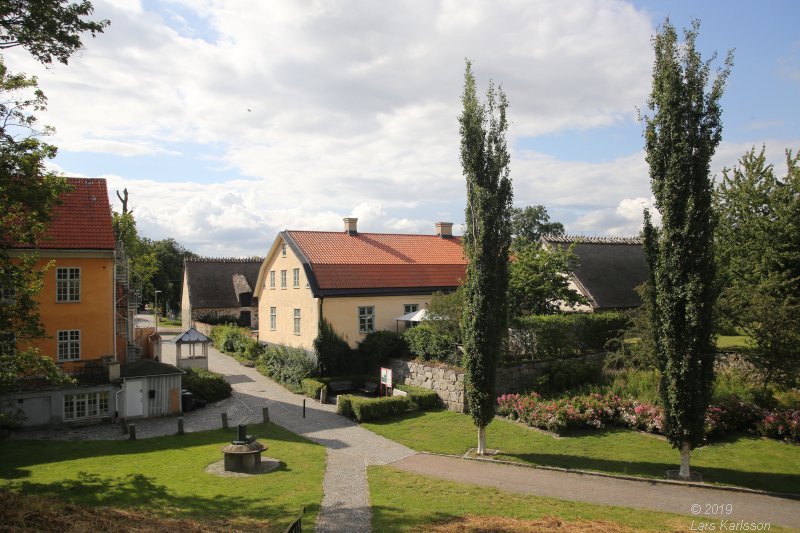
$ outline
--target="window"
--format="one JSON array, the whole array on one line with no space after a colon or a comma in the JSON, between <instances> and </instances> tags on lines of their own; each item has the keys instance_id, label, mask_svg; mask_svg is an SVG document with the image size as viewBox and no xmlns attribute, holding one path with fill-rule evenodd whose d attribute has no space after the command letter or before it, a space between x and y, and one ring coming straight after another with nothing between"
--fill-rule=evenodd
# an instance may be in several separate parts
<instances>
[{"instance_id":1,"label":"window","mask_svg":"<svg viewBox=\"0 0 800 533\"><path fill-rule=\"evenodd\" d=\"M276 330L277 322L277 312L276 307L270 307L270 330L274 331Z\"/></svg>"},{"instance_id":2,"label":"window","mask_svg":"<svg viewBox=\"0 0 800 533\"><path fill-rule=\"evenodd\" d=\"M295 288L299 288L300 286L300 270L299 268L295 268L294 270L293 268L293 287Z\"/></svg>"},{"instance_id":3,"label":"window","mask_svg":"<svg viewBox=\"0 0 800 533\"><path fill-rule=\"evenodd\" d=\"M271 289L275 289L275 271L273 270L269 272L269 285Z\"/></svg>"},{"instance_id":4,"label":"window","mask_svg":"<svg viewBox=\"0 0 800 533\"><path fill-rule=\"evenodd\" d=\"M359 332L364 333L368 333L374 331L374 306L370 306L366 307L358 307L359 328Z\"/></svg>"},{"instance_id":5,"label":"window","mask_svg":"<svg viewBox=\"0 0 800 533\"><path fill-rule=\"evenodd\" d=\"M108 392L98 392L94 393L89 393L70 395L64 395L64 420L74 420L84 418L92 418L108 416Z\"/></svg>"},{"instance_id":6,"label":"window","mask_svg":"<svg viewBox=\"0 0 800 533\"><path fill-rule=\"evenodd\" d=\"M57 302L75 302L80 301L80 268L69 267L71 268L56 268L56 290Z\"/></svg>"},{"instance_id":7,"label":"window","mask_svg":"<svg viewBox=\"0 0 800 533\"><path fill-rule=\"evenodd\" d=\"M418 311L419 304L405 304L404 307L404 314L407 314Z\"/></svg>"},{"instance_id":8,"label":"window","mask_svg":"<svg viewBox=\"0 0 800 533\"><path fill-rule=\"evenodd\" d=\"M301 310L299 309L294 309L294 334L296 335L300 335L301 317Z\"/></svg>"},{"instance_id":9,"label":"window","mask_svg":"<svg viewBox=\"0 0 800 533\"><path fill-rule=\"evenodd\" d=\"M287 246L284 242L284 244L282 244L281 253L282 257L286 257L287 253Z\"/></svg>"},{"instance_id":10,"label":"window","mask_svg":"<svg viewBox=\"0 0 800 533\"><path fill-rule=\"evenodd\" d=\"M281 288L284 289L287 287L287 270L281 270L281 277L280 275L281 281Z\"/></svg>"},{"instance_id":11,"label":"window","mask_svg":"<svg viewBox=\"0 0 800 533\"><path fill-rule=\"evenodd\" d=\"M58 331L57 338L57 346L58 361L63 361L78 360L80 357L80 330L64 330Z\"/></svg>"}]
</instances>

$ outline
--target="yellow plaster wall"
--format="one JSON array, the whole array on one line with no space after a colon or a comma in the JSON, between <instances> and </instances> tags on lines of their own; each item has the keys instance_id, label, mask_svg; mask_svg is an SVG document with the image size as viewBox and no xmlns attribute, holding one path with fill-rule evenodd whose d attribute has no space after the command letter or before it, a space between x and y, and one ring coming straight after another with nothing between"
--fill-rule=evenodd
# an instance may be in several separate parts
<instances>
[{"instance_id":1,"label":"yellow plaster wall","mask_svg":"<svg viewBox=\"0 0 800 533\"><path fill-rule=\"evenodd\" d=\"M325 298L322 307L323 317L332 325L334 330L353 347L367 335L359 332L358 308L364 306L374 306L375 330L397 331L398 325L396 318L404 315L404 305L409 304L418 304L418 310L426 309L430 303L431 295L404 295L402 296L368 296L346 297L331 297ZM399 330L404 331L404 323L399 323Z\"/></svg>"},{"instance_id":2,"label":"yellow plaster wall","mask_svg":"<svg viewBox=\"0 0 800 533\"><path fill-rule=\"evenodd\" d=\"M307 279L301 263L289 246L286 246L286 256L282 256L282 238L280 244L274 249L274 253L266 258L265 278L258 302L258 324L259 340L275 344L299 347L309 350L313 350L313 341L317 334L318 324L318 300L314 298L307 284ZM294 322L293 311L296 307L301 310L301 324L300 335L294 334ZM270 328L270 307L276 307L277 315L277 322L275 331ZM299 288L293 287L293 277L292 270L299 268L300 278ZM282 290L280 282L280 270L287 270L287 287ZM275 288L269 288L269 272L275 270Z\"/></svg>"},{"instance_id":3,"label":"yellow plaster wall","mask_svg":"<svg viewBox=\"0 0 800 533\"><path fill-rule=\"evenodd\" d=\"M114 256L104 257L79 258L57 257L53 259L54 263L44 275L44 285L39 297L41 321L45 328L47 338L38 340L32 344L40 349L43 354L57 360L57 331L62 330L80 330L80 361L97 360L104 356L114 356ZM56 270L60 267L80 267L80 302L56 302ZM37 268L41 268L51 260L45 257L37 263Z\"/></svg>"}]
</instances>

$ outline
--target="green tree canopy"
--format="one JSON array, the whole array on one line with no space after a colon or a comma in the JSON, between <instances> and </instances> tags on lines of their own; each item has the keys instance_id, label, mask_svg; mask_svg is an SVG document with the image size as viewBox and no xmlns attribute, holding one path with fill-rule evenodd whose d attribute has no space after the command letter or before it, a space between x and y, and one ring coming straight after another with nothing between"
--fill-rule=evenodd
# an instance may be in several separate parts
<instances>
[{"instance_id":1,"label":"green tree canopy","mask_svg":"<svg viewBox=\"0 0 800 533\"><path fill-rule=\"evenodd\" d=\"M548 250L535 241L516 248L510 266L510 278L508 292L509 307L513 316L525 316L535 314L553 314L559 312L561 304L570 307L587 303L585 298L569 286L568 273L577 266L577 257L574 253L574 244L567 248L557 246Z\"/></svg>"},{"instance_id":2,"label":"green tree canopy","mask_svg":"<svg viewBox=\"0 0 800 533\"><path fill-rule=\"evenodd\" d=\"M511 211L513 194L509 168L510 158L507 148L505 136L508 126L506 117L507 99L502 90L496 91L493 82L489 84L485 104L481 104L477 97L474 77L471 70L471 63L467 60L464 91L462 97L463 111L459 118L461 141L461 162L466 181L467 206L465 212L466 225L463 237L464 250L468 261L466 281L464 287L463 339L467 398L470 413L479 431L478 454L485 453L485 428L493 419L495 411L495 386L496 364L507 329L507 293L509 274L509 250L511 242Z\"/></svg>"},{"instance_id":3,"label":"green tree canopy","mask_svg":"<svg viewBox=\"0 0 800 533\"><path fill-rule=\"evenodd\" d=\"M795 387L800 377L800 244L800 156L786 152L787 175L783 178L776 177L773 166L766 163L765 150L763 146L758 154L754 147L739 160L739 165L723 171L723 177L715 195L715 208L718 218L716 244L721 293L718 306L721 317L730 325L740 328L752 339L752 346L744 354L761 375L765 389L771 381Z\"/></svg>"},{"instance_id":4,"label":"green tree canopy","mask_svg":"<svg viewBox=\"0 0 800 533\"><path fill-rule=\"evenodd\" d=\"M684 30L684 41L679 43L676 29L666 19L653 40L655 55L651 94L647 104L652 114L644 117L646 157L656 206L662 217L662 227L658 230L652 225L649 213L645 211L644 244L652 289L652 318L658 365L661 371L661 393L665 411L665 433L670 443L681 450L681 478L689 478L689 453L704 439L704 416L710 401L714 372L715 348L713 342L714 263L712 204L712 185L710 177L710 161L721 139L721 108L719 103L732 62L732 54L728 55L724 68L711 80L710 61L703 61L695 46L700 24L694 20L691 29Z\"/></svg>"},{"instance_id":5,"label":"green tree canopy","mask_svg":"<svg viewBox=\"0 0 800 533\"><path fill-rule=\"evenodd\" d=\"M534 205L521 208L513 208L511 214L511 218L513 241L512 246L515 250L529 244L538 242L539 238L544 235L565 235L564 225L559 222L551 222L546 209L543 205Z\"/></svg>"}]
</instances>

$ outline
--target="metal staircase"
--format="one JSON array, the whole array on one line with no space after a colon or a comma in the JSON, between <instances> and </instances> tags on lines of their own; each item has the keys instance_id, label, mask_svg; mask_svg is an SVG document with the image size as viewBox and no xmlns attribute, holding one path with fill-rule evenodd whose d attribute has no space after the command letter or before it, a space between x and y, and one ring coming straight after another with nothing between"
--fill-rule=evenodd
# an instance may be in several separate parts
<instances>
[{"instance_id":1,"label":"metal staircase","mask_svg":"<svg viewBox=\"0 0 800 533\"><path fill-rule=\"evenodd\" d=\"M141 349L134 341L135 318L136 312L141 303L141 289L136 283L132 283L129 261L122 242L118 241L116 245L115 256L115 315L117 339L124 339L126 362L136 361L141 355Z\"/></svg>"}]
</instances>

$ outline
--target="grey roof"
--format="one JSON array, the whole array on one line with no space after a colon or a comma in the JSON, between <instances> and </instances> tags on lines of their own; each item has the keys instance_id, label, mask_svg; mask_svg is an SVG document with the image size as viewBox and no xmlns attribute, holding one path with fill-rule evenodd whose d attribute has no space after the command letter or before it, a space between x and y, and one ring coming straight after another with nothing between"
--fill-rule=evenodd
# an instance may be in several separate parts
<instances>
[{"instance_id":1,"label":"grey roof","mask_svg":"<svg viewBox=\"0 0 800 533\"><path fill-rule=\"evenodd\" d=\"M256 282L263 258L232 259L224 258L200 258L186 261L184 265L185 272L189 287L189 306L194 309L211 308L223 308L240 307L239 294L251 292Z\"/></svg>"},{"instance_id":2,"label":"grey roof","mask_svg":"<svg viewBox=\"0 0 800 533\"><path fill-rule=\"evenodd\" d=\"M149 359L140 359L133 362L122 365L120 371L120 378L126 378L164 375L183 374L184 372L175 366Z\"/></svg>"},{"instance_id":3,"label":"grey roof","mask_svg":"<svg viewBox=\"0 0 800 533\"><path fill-rule=\"evenodd\" d=\"M543 236L542 241L547 244L564 246L577 241L574 252L578 258L578 265L572 273L574 280L584 291L595 309L631 308L640 306L642 302L634 288L647 281L649 273L640 239L635 237L619 237Z\"/></svg>"},{"instance_id":4,"label":"grey roof","mask_svg":"<svg viewBox=\"0 0 800 533\"><path fill-rule=\"evenodd\" d=\"M211 342L210 338L196 330L195 328L190 328L173 338L171 342L178 344L200 343L205 342Z\"/></svg>"}]
</instances>

